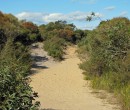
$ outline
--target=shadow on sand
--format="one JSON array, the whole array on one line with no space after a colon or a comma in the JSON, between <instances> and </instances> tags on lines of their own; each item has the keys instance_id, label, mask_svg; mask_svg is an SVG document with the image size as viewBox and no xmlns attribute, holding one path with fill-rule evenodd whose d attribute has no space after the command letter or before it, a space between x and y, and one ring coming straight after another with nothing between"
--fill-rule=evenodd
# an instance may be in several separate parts
<instances>
[{"instance_id":1,"label":"shadow on sand","mask_svg":"<svg viewBox=\"0 0 130 110\"><path fill-rule=\"evenodd\" d=\"M48 59L45 55L45 57L37 56L32 56L32 60L37 63L38 62L44 62L48 61Z\"/></svg>"},{"instance_id":2,"label":"shadow on sand","mask_svg":"<svg viewBox=\"0 0 130 110\"><path fill-rule=\"evenodd\" d=\"M46 57L32 55L31 57L33 62L32 65L32 67L31 74L35 74L39 71L37 70L44 69L48 69L48 67L46 66L44 66L44 62L48 61L49 59L45 56Z\"/></svg>"},{"instance_id":3,"label":"shadow on sand","mask_svg":"<svg viewBox=\"0 0 130 110\"><path fill-rule=\"evenodd\" d=\"M33 65L32 63L32 68L39 69L47 69L49 67L39 65L35 63Z\"/></svg>"}]
</instances>

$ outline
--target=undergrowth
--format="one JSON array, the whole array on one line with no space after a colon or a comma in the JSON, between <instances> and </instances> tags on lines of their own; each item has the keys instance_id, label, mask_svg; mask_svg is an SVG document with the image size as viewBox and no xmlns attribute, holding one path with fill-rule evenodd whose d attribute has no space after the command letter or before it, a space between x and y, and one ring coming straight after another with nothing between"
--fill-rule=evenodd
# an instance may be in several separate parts
<instances>
[{"instance_id":1,"label":"undergrowth","mask_svg":"<svg viewBox=\"0 0 130 110\"><path fill-rule=\"evenodd\" d=\"M88 34L79 44L79 56L82 60L83 62L81 63L79 67L84 70L84 74L86 75L86 79L88 79L92 80L92 87L95 88L100 89L104 89L109 91L115 93L121 104L123 109L126 110L130 110L130 21L126 18L114 18L114 19L102 22L101 22L99 26Z\"/></svg>"}]
</instances>

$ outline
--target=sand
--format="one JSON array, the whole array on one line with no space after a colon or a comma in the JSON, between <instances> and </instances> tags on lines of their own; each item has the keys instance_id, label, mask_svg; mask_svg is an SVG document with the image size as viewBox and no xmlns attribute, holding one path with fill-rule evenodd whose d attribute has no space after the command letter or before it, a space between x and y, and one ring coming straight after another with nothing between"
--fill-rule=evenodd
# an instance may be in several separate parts
<instances>
[{"instance_id":1,"label":"sand","mask_svg":"<svg viewBox=\"0 0 130 110\"><path fill-rule=\"evenodd\" d=\"M33 73L31 76L32 81L31 83L31 87L32 85L34 91L38 92L39 96L38 100L41 104L41 108L45 110L119 110L119 108L116 104L112 104L108 103L113 100L112 98L106 99L101 93L99 94L104 97L103 98L98 98L96 94L92 94L94 93L90 86L89 85L89 81L84 80L84 77L82 73L82 70L79 69L78 64L81 62L77 56L75 52L76 48L75 46L72 46L67 49L64 61L60 62L57 62L52 59L54 58L49 57L46 52L42 50L42 44L40 44L38 48L33 48L32 51L32 55L36 62L32 69Z\"/></svg>"}]
</instances>

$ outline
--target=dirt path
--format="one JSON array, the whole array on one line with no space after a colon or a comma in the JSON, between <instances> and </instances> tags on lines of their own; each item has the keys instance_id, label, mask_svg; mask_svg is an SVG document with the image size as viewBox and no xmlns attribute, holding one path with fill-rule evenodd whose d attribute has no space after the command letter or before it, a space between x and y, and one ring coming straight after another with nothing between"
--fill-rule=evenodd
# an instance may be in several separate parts
<instances>
[{"instance_id":1,"label":"dirt path","mask_svg":"<svg viewBox=\"0 0 130 110\"><path fill-rule=\"evenodd\" d=\"M65 60L61 62L57 62L53 61L53 59L47 56L46 51L45 53L41 47L32 49L32 55L36 61L36 63L33 67L32 70L35 74L34 73L31 77L32 80L31 85L34 89L39 94L39 98L36 100L39 100L41 103L41 108L44 108L44 110L119 110L116 105L109 104L107 100L107 99L102 98L97 98L95 94L92 94L93 91L89 88L89 85L87 81L83 80L83 77L82 72L78 67L78 65L80 62L79 58L76 56L75 51L76 48L74 47L69 47L69 49L67 51L68 55L66 55L66 59Z\"/></svg>"}]
</instances>

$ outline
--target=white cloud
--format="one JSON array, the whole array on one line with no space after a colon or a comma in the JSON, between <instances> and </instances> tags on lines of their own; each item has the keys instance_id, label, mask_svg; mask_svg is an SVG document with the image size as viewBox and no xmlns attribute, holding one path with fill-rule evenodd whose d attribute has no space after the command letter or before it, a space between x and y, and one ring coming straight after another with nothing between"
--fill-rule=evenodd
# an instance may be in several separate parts
<instances>
[{"instance_id":1,"label":"white cloud","mask_svg":"<svg viewBox=\"0 0 130 110\"><path fill-rule=\"evenodd\" d=\"M42 18L42 17L48 15L45 13L40 13L36 12L38 13L28 12L22 12L18 14L17 13L16 17L21 20L25 20L35 22L33 23L39 24L43 22L44 22Z\"/></svg>"},{"instance_id":2,"label":"white cloud","mask_svg":"<svg viewBox=\"0 0 130 110\"><path fill-rule=\"evenodd\" d=\"M92 30L97 26L91 25L85 25L83 26L79 26L76 28L80 29L84 29L82 30L89 29L87 30Z\"/></svg>"},{"instance_id":3,"label":"white cloud","mask_svg":"<svg viewBox=\"0 0 130 110\"><path fill-rule=\"evenodd\" d=\"M124 12L121 12L119 16L125 16L129 13L126 11L122 11Z\"/></svg>"},{"instance_id":4,"label":"white cloud","mask_svg":"<svg viewBox=\"0 0 130 110\"><path fill-rule=\"evenodd\" d=\"M22 12L16 15L17 18L21 20L27 19L25 20L30 21L31 21L37 24L47 23L56 21L60 20L64 20L70 22L78 21L79 22L85 21L88 15L89 15L91 14L87 12L83 12L78 11L70 13L69 14L57 13L47 13L31 12ZM99 13L95 13L96 16L100 17L103 16Z\"/></svg>"},{"instance_id":5,"label":"white cloud","mask_svg":"<svg viewBox=\"0 0 130 110\"><path fill-rule=\"evenodd\" d=\"M106 7L105 10L111 11L115 9L115 6L108 6L110 7Z\"/></svg>"}]
</instances>

